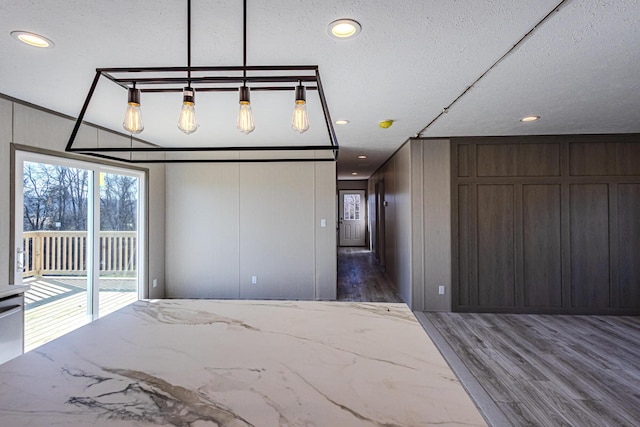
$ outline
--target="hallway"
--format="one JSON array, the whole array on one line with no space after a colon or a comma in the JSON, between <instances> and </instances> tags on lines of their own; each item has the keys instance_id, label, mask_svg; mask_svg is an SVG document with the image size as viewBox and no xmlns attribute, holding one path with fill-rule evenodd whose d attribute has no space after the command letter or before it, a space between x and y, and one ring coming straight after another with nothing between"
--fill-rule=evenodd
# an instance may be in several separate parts
<instances>
[{"instance_id":1,"label":"hallway","mask_svg":"<svg viewBox=\"0 0 640 427\"><path fill-rule=\"evenodd\" d=\"M372 252L363 247L338 247L338 301L377 302L385 302L394 303L403 302L394 285L389 279L382 268L375 259Z\"/></svg>"}]
</instances>

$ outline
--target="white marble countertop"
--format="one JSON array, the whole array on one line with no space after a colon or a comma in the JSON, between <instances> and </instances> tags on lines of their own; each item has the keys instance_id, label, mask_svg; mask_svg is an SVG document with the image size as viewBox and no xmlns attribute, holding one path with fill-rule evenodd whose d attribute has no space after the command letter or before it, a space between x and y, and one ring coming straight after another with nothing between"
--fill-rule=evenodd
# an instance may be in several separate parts
<instances>
[{"instance_id":1,"label":"white marble countertop","mask_svg":"<svg viewBox=\"0 0 640 427\"><path fill-rule=\"evenodd\" d=\"M157 300L138 302L0 366L0 419L3 426L103 425L112 426L141 426L164 425L187 426L369 426L486 425L482 417L412 313L405 304L272 301Z\"/></svg>"},{"instance_id":2,"label":"white marble countertop","mask_svg":"<svg viewBox=\"0 0 640 427\"><path fill-rule=\"evenodd\" d=\"M3 298L23 293L30 289L30 285L2 285L0 288L0 298Z\"/></svg>"}]
</instances>

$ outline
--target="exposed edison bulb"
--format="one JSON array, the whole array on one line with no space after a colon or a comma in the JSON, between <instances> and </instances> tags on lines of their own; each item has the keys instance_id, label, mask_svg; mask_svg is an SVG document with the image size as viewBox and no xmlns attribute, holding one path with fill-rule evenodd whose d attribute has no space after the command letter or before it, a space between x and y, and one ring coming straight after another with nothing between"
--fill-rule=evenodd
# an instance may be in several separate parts
<instances>
[{"instance_id":1,"label":"exposed edison bulb","mask_svg":"<svg viewBox=\"0 0 640 427\"><path fill-rule=\"evenodd\" d=\"M125 113L123 124L124 129L132 134L137 134L141 133L144 128L139 104L129 103Z\"/></svg>"},{"instance_id":2,"label":"exposed edison bulb","mask_svg":"<svg viewBox=\"0 0 640 427\"><path fill-rule=\"evenodd\" d=\"M139 134L144 128L140 106L140 90L133 88L128 88L128 103L123 122L123 128L132 134Z\"/></svg>"},{"instance_id":3,"label":"exposed edison bulb","mask_svg":"<svg viewBox=\"0 0 640 427\"><path fill-rule=\"evenodd\" d=\"M195 106L195 91L189 87L185 87L183 91L183 103L177 125L181 131L188 135L196 131L199 126L196 119Z\"/></svg>"},{"instance_id":4,"label":"exposed edison bulb","mask_svg":"<svg viewBox=\"0 0 640 427\"><path fill-rule=\"evenodd\" d=\"M292 118L292 129L297 132L301 134L308 130L310 125L306 108L306 91L305 87L300 84L296 87L295 94L295 105Z\"/></svg>"},{"instance_id":5,"label":"exposed edison bulb","mask_svg":"<svg viewBox=\"0 0 640 427\"><path fill-rule=\"evenodd\" d=\"M255 124L253 119L252 110L250 105L247 101L247 103L241 103L240 106L237 122L237 129L244 133L248 134L255 130Z\"/></svg>"},{"instance_id":6,"label":"exposed edison bulb","mask_svg":"<svg viewBox=\"0 0 640 427\"><path fill-rule=\"evenodd\" d=\"M194 103L190 102L183 102L178 122L178 128L186 134L190 134L196 131L198 127L198 124L196 118Z\"/></svg>"},{"instance_id":7,"label":"exposed edison bulb","mask_svg":"<svg viewBox=\"0 0 640 427\"><path fill-rule=\"evenodd\" d=\"M295 106L292 119L292 129L297 132L301 134L308 130L310 125L306 109L306 102L297 100Z\"/></svg>"},{"instance_id":8,"label":"exposed edison bulb","mask_svg":"<svg viewBox=\"0 0 640 427\"><path fill-rule=\"evenodd\" d=\"M237 129L246 134L250 133L255 129L255 125L250 104L249 88L245 86L240 88L240 99L239 103L240 105L239 112L237 120Z\"/></svg>"}]
</instances>

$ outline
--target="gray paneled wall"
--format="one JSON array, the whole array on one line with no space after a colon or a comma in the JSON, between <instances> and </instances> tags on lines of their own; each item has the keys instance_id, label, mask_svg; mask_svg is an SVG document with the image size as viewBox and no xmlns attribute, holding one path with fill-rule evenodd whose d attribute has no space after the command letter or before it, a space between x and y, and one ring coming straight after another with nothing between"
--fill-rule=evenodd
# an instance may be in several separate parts
<instances>
[{"instance_id":1,"label":"gray paneled wall","mask_svg":"<svg viewBox=\"0 0 640 427\"><path fill-rule=\"evenodd\" d=\"M414 242L414 296L416 303L417 309L427 311L451 311L451 233L450 156L450 141L446 139L412 140L412 176L414 177L412 195L414 213L412 217L414 230L412 234ZM440 293L440 287L444 287L444 293Z\"/></svg>"},{"instance_id":2,"label":"gray paneled wall","mask_svg":"<svg viewBox=\"0 0 640 427\"><path fill-rule=\"evenodd\" d=\"M13 249L13 243L10 237L11 216L10 207L11 203L10 198L10 173L11 169L10 150L10 144L12 140L13 129L12 128L12 113L13 103L0 98L0 177L1 175L0 201L0 283L5 285L10 283L9 273L12 263L9 256Z\"/></svg>"},{"instance_id":3,"label":"gray paneled wall","mask_svg":"<svg viewBox=\"0 0 640 427\"><path fill-rule=\"evenodd\" d=\"M10 174L13 170L10 161L10 147L11 143L46 151L51 155L67 156L64 150L74 124L73 120L65 116L12 99L6 99L0 96L0 282L9 283L9 270L13 264L10 258L13 253L13 244L10 240ZM165 219L164 214L165 197L164 180L165 168L163 164L152 164L147 167L149 171L147 176L148 212L148 253L147 266L149 283L154 278L158 279L158 285L155 289L150 286L145 291L145 296L152 298L164 297L164 246ZM100 136L107 134L111 141L127 142L123 136L105 132L89 125L82 125L78 137L78 143L93 146L101 141ZM83 156L83 161L91 161L96 159Z\"/></svg>"},{"instance_id":4,"label":"gray paneled wall","mask_svg":"<svg viewBox=\"0 0 640 427\"><path fill-rule=\"evenodd\" d=\"M336 299L336 202L335 195L336 183L335 162L292 162L285 163L199 164L192 165L174 164L167 166L167 238L167 297L292 299ZM324 218L326 226L320 226Z\"/></svg>"},{"instance_id":5,"label":"gray paneled wall","mask_svg":"<svg viewBox=\"0 0 640 427\"><path fill-rule=\"evenodd\" d=\"M379 218L376 214L376 185L383 182L385 191L384 199L380 201L379 209L383 212L378 216L383 217L383 223L380 231L385 234L383 239L376 235L370 235L371 239L380 239L378 243L383 246L379 249L384 255L384 264L387 275L396 286L404 302L412 307L411 242L411 186L410 145L406 144L369 179L369 216L371 220L370 230L379 228L377 222ZM371 242L375 245L375 240Z\"/></svg>"},{"instance_id":6,"label":"gray paneled wall","mask_svg":"<svg viewBox=\"0 0 640 427\"><path fill-rule=\"evenodd\" d=\"M461 311L583 313L640 313L640 170L640 135L611 135L607 136L560 136L538 137L460 138L452 139L453 249L453 309Z\"/></svg>"},{"instance_id":7,"label":"gray paneled wall","mask_svg":"<svg viewBox=\"0 0 640 427\"><path fill-rule=\"evenodd\" d=\"M448 139L429 140L415 139L408 142L372 176L369 182L369 198L370 232L372 247L381 244L380 252L384 259L387 274L398 288L403 299L413 310L438 311L449 311L451 307L451 244L450 147ZM386 206L375 201L379 199L377 191L383 189ZM384 227L380 228L378 223L382 217ZM439 293L440 286L444 287L444 294ZM385 234L378 235L379 230Z\"/></svg>"}]
</instances>

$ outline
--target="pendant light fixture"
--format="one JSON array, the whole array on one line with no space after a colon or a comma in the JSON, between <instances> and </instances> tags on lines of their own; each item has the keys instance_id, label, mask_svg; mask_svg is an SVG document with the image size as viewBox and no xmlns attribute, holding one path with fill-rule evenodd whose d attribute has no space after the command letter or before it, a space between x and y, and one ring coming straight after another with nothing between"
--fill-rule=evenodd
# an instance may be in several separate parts
<instances>
[{"instance_id":1,"label":"pendant light fixture","mask_svg":"<svg viewBox=\"0 0 640 427\"><path fill-rule=\"evenodd\" d=\"M208 66L192 66L191 55L191 0L187 0L187 66L107 68L98 68L93 81L67 143L66 151L95 156L100 158L135 163L212 162L294 161L336 161L338 144L320 78L320 73L317 65L267 65L247 66L247 0L243 0L243 56L241 65ZM166 110L161 106L155 106L145 114L147 129L143 125L140 99L144 92L147 105L153 94L166 93L182 94L182 102L177 126L187 136L199 129L195 110L195 95L197 90L199 96L214 96L221 92L238 92L239 106L236 127L241 133L248 134L256 130L251 101L251 92L257 92L267 106L269 94L280 91L294 92L294 109L291 119L291 128L300 135L310 130L306 93L317 95L319 111L323 116L329 143L318 143L322 128L315 129L302 138L307 144L299 144L283 135L270 135L273 127L266 126L262 132L250 138L255 144L235 144L222 145L209 135L179 139L172 135L164 117ZM120 145L114 141L111 145L89 147L85 144L78 148L74 144L99 82L106 80L127 90L127 109L122 125L129 135L128 144ZM144 131L150 134L152 142L133 137ZM229 142L235 140L223 131L215 133ZM246 153L241 156L224 155L231 152ZM304 151L314 151L314 156L304 155ZM281 159L275 154L264 155L268 153L281 153ZM282 141L279 145L269 141ZM208 99L207 106L213 105ZM184 143L187 139L193 143Z\"/></svg>"},{"instance_id":2,"label":"pendant light fixture","mask_svg":"<svg viewBox=\"0 0 640 427\"><path fill-rule=\"evenodd\" d=\"M128 89L128 104L123 122L123 128L131 134L139 134L144 128L140 107L140 92L137 88L136 90L135 83L133 87Z\"/></svg>"},{"instance_id":3,"label":"pendant light fixture","mask_svg":"<svg viewBox=\"0 0 640 427\"><path fill-rule=\"evenodd\" d=\"M188 135L196 131L198 127L195 110L195 91L191 86L191 1L187 0L187 87L184 87L183 92L183 100L177 125L182 132Z\"/></svg>"},{"instance_id":4,"label":"pendant light fixture","mask_svg":"<svg viewBox=\"0 0 640 427\"><path fill-rule=\"evenodd\" d=\"M308 130L310 125L306 109L306 90L301 81L296 87L295 92L295 104L292 119L292 129L297 132L301 134Z\"/></svg>"},{"instance_id":5,"label":"pendant light fixture","mask_svg":"<svg viewBox=\"0 0 640 427\"><path fill-rule=\"evenodd\" d=\"M250 103L250 89L246 86L247 66L247 13L246 0L244 0L243 3L243 79L243 85L239 89L239 111L237 121L237 127L239 131L247 135L255 130L255 125L252 111Z\"/></svg>"}]
</instances>

